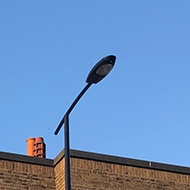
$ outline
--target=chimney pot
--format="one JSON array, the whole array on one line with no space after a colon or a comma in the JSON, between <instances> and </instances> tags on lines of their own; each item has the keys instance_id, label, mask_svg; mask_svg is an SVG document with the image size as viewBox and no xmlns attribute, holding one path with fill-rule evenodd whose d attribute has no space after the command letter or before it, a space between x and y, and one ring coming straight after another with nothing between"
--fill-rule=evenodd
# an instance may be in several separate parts
<instances>
[{"instance_id":1,"label":"chimney pot","mask_svg":"<svg viewBox=\"0 0 190 190\"><path fill-rule=\"evenodd\" d=\"M27 155L29 156L38 157L45 158L46 156L46 146L42 137L38 137L36 138L29 138L26 140L27 144Z\"/></svg>"},{"instance_id":2,"label":"chimney pot","mask_svg":"<svg viewBox=\"0 0 190 190\"><path fill-rule=\"evenodd\" d=\"M27 155L30 156L34 156L34 152L33 149L34 151L34 146L35 138L29 138L26 140L27 144Z\"/></svg>"}]
</instances>

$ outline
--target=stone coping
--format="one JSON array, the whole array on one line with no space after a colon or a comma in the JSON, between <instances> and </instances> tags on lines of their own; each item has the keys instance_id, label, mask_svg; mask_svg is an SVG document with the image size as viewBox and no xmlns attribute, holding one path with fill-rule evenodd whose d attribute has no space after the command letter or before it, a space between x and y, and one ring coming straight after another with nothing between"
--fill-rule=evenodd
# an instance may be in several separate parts
<instances>
[{"instance_id":1,"label":"stone coping","mask_svg":"<svg viewBox=\"0 0 190 190\"><path fill-rule=\"evenodd\" d=\"M185 174L190 175L190 168L181 166L166 164L154 162L140 160L127 158L114 156L107 155L88 152L75 150L70 150L70 156L73 158L85 159L90 160L109 163L118 164L136 167L151 169L176 173ZM57 156L55 159L50 159L40 158L10 153L0 152L0 160L6 160L25 163L34 164L52 167L56 166L64 157L64 148Z\"/></svg>"}]
</instances>

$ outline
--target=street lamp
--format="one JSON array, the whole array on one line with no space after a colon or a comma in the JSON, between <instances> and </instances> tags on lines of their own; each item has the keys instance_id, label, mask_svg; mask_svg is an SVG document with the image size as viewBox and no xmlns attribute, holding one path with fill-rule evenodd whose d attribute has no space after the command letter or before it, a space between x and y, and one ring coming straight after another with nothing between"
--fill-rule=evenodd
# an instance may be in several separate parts
<instances>
[{"instance_id":1,"label":"street lamp","mask_svg":"<svg viewBox=\"0 0 190 190\"><path fill-rule=\"evenodd\" d=\"M86 81L87 84L76 98L69 108L60 122L55 132L53 133L56 135L58 134L63 124L64 124L65 145L64 153L65 155L65 189L67 190L71 190L70 168L70 155L69 136L69 115L77 103L83 95L88 89L92 84L95 84L102 80L105 76L107 76L114 66L116 59L117 58L113 55L110 55L103 58L93 67L89 73L87 78Z\"/></svg>"}]
</instances>

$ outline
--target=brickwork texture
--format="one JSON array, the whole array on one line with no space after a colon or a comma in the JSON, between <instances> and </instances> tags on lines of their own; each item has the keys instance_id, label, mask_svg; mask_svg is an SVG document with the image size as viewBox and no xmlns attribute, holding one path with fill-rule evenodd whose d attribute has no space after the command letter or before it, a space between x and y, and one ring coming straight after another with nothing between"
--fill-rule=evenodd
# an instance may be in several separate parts
<instances>
[{"instance_id":1,"label":"brickwork texture","mask_svg":"<svg viewBox=\"0 0 190 190\"><path fill-rule=\"evenodd\" d=\"M100 160L84 157L71 156L71 182L72 190L142 190L190 190L190 172L189 168L184 168L188 171L182 173L174 171L175 172L170 171L162 170L151 168L139 166L133 166L129 164L117 163L109 162L104 159ZM37 164L30 162L25 163L17 160L17 161L3 159L2 160L0 156L0 190L41 190L45 189L50 190L65 190L65 169L64 154L56 160L56 162L52 160L52 164L48 165Z\"/></svg>"},{"instance_id":2,"label":"brickwork texture","mask_svg":"<svg viewBox=\"0 0 190 190\"><path fill-rule=\"evenodd\" d=\"M43 166L25 163L4 160L0 160L0 190L43 190L41 189L55 190L55 181L54 168L52 167Z\"/></svg>"},{"instance_id":3,"label":"brickwork texture","mask_svg":"<svg viewBox=\"0 0 190 190\"><path fill-rule=\"evenodd\" d=\"M73 158L71 160L71 176L72 190L105 190L103 189L112 190L190 190L190 175L179 174L170 172L134 167L116 164L112 164L103 162L81 159Z\"/></svg>"},{"instance_id":4,"label":"brickwork texture","mask_svg":"<svg viewBox=\"0 0 190 190\"><path fill-rule=\"evenodd\" d=\"M56 190L65 190L65 161L63 158L55 167L54 172L55 170L55 176Z\"/></svg>"}]
</instances>

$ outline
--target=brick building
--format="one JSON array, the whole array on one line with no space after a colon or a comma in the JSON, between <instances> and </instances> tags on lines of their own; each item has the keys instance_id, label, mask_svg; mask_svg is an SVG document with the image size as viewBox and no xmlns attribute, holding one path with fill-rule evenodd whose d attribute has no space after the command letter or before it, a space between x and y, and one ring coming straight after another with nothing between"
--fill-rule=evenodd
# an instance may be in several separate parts
<instances>
[{"instance_id":1,"label":"brick building","mask_svg":"<svg viewBox=\"0 0 190 190\"><path fill-rule=\"evenodd\" d=\"M118 157L99 154L73 150L71 150L71 182L72 190L101 190L105 189L112 190L190 190L190 168L165 164ZM35 157L21 155L2 152L0 152L0 190L26 190L24 189L33 190L39 190L43 189L54 190L64 190L64 149L54 160L50 159Z\"/></svg>"}]
</instances>

